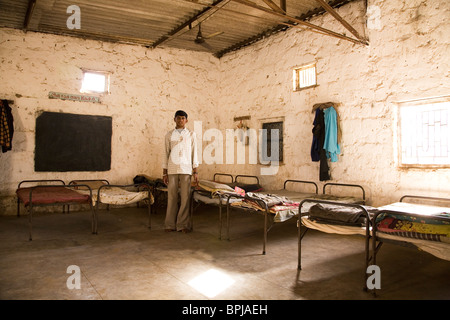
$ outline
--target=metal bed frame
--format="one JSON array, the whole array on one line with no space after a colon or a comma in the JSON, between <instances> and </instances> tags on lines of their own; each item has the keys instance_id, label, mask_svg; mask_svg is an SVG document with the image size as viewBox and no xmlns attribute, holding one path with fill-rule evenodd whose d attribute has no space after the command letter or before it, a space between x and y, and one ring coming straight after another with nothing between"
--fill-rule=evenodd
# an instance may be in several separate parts
<instances>
[{"instance_id":1,"label":"metal bed frame","mask_svg":"<svg viewBox=\"0 0 450 320\"><path fill-rule=\"evenodd\" d=\"M160 199L162 194L167 194L167 186L163 187L159 186L163 183L158 178L154 178L148 183L144 183L152 188L153 188L155 199L155 209L154 207L155 213L160 205ZM209 195L209 193L201 190L196 190L195 188L191 188L190 199L189 213L191 224L191 230L193 230L193 213L195 209L194 206L194 194L196 193L200 194ZM235 182L232 175L223 173L215 173L213 179L215 182L217 176L227 176L231 178L231 183ZM219 220L222 221L222 209L223 205L217 205L219 208ZM150 225L150 217L149 220L149 227ZM219 239L221 236L219 233Z\"/></svg>"},{"instance_id":2,"label":"metal bed frame","mask_svg":"<svg viewBox=\"0 0 450 320\"><path fill-rule=\"evenodd\" d=\"M93 182L101 182L108 185L110 184L108 180L104 179L84 179L80 180L76 179L77 180L72 180L67 184L70 185L77 185L78 182L86 183Z\"/></svg>"},{"instance_id":3,"label":"metal bed frame","mask_svg":"<svg viewBox=\"0 0 450 320\"><path fill-rule=\"evenodd\" d=\"M265 215L264 226L264 232L263 249L262 254L265 255L266 253L267 235L274 223L273 220L270 226L268 226L268 217L274 216L270 212L268 206L264 201L246 196L248 200L249 199L260 203L264 202L262 207L266 209L263 212L258 210L254 210L246 208L240 207L232 207L240 210L249 211L262 213ZM316 183L311 181L299 180L295 180L289 179L284 182L284 191L286 188L286 184L289 182L312 184L315 186L317 196L319 199L322 195L326 195L325 191L327 186L333 185L337 186L346 187L358 188L362 190L363 196L363 201L365 204L365 191L363 187L359 185L355 184L333 183L326 183L323 187L323 194L321 195L318 194L318 187ZM229 199L233 197L239 197L237 196L231 195L227 201L227 239L230 240L229 233ZM343 204L343 202L334 201L338 204ZM299 194L303 194L300 191ZM244 199L246 197L240 197ZM320 201L326 201L325 199ZM264 193L264 191L261 192ZM276 192L273 193L276 194Z\"/></svg>"},{"instance_id":4,"label":"metal bed frame","mask_svg":"<svg viewBox=\"0 0 450 320\"><path fill-rule=\"evenodd\" d=\"M108 184L101 186L98 190L97 195L96 210L98 210L99 204L102 203L101 198L101 189L105 188L114 187L123 189L128 188L136 188L139 190L142 188L147 191L148 195L147 198L149 202L147 208L148 212L148 223L147 227L151 230L151 218L153 205L150 203L151 201L151 191L154 189L148 184L142 183L140 184L127 184L123 185L115 184ZM139 202L137 202L137 207L139 207ZM109 203L108 205L108 210L109 208Z\"/></svg>"},{"instance_id":5,"label":"metal bed frame","mask_svg":"<svg viewBox=\"0 0 450 320\"><path fill-rule=\"evenodd\" d=\"M213 181L216 181L216 177L219 176L223 176L230 177L231 179L231 184L235 181L234 177L230 174L222 173L215 173L213 176ZM227 184L229 183L224 183Z\"/></svg>"},{"instance_id":6,"label":"metal bed frame","mask_svg":"<svg viewBox=\"0 0 450 320\"><path fill-rule=\"evenodd\" d=\"M71 190L77 187L82 187L88 189L90 194L85 204L89 204L92 215L92 233L95 234L97 233L97 216L92 204L92 192L91 188L87 185L80 184L75 186L71 185L67 185L61 180L25 180L21 181L18 185L17 192L24 183L30 183L57 182L62 182L62 184L47 184L35 185L29 188L29 194L28 211L29 239L31 242L33 229L32 226L32 222L33 208L41 206L48 206L63 205L63 214L65 211L65 205L69 206L72 204L83 204L83 202L71 201L67 201L63 202L57 201L50 203L41 204L37 204L33 202L33 192L39 189L47 189L49 190L58 188L59 189L62 187ZM21 216L20 215L20 204L21 200L19 196L18 197L17 217Z\"/></svg>"},{"instance_id":7,"label":"metal bed frame","mask_svg":"<svg viewBox=\"0 0 450 320\"><path fill-rule=\"evenodd\" d=\"M95 204L95 210L98 211L100 203L102 203L101 199L100 192L102 188L112 187L125 189L126 188L131 188L133 187L139 189L143 188L148 191L148 197L149 202L148 207L148 228L151 229L151 217L153 210L153 206L150 202L151 197L151 193L154 187L146 183L130 184L126 184L122 185L118 184L110 184L109 180L103 179L85 179L83 180L73 180L69 182L69 185L73 185L78 186L77 182L85 183L89 184L89 182L101 182L104 184L97 189L97 200ZM110 204L106 203L108 211L110 208ZM137 207L139 207L139 202L137 202ZM97 224L96 227L97 230Z\"/></svg>"},{"instance_id":8,"label":"metal bed frame","mask_svg":"<svg viewBox=\"0 0 450 320\"><path fill-rule=\"evenodd\" d=\"M79 182L88 184L89 186L89 182L101 182L108 185L110 184L108 180L104 179L85 179L81 180L72 180L67 184L70 185L78 185ZM107 208L109 211L109 205L108 203ZM70 209L69 207L68 210Z\"/></svg>"},{"instance_id":9,"label":"metal bed frame","mask_svg":"<svg viewBox=\"0 0 450 320\"><path fill-rule=\"evenodd\" d=\"M245 196L232 195L228 195L227 204L227 239L230 240L230 202L229 202L231 198L238 198L247 199L258 202L263 209L264 207L264 211L255 210L242 207L234 207L232 208L247 211L256 212L264 214L264 224L263 243L263 247L262 254L265 255L266 253L266 247L267 243L268 233L274 224L273 219L269 227L269 217L273 217L273 215L269 210L268 206L266 202L260 199L254 198L247 195ZM311 181L297 180L289 179L284 182L283 190L286 190L287 183L298 183L311 184L315 186L316 194L318 194L318 187L316 183ZM264 191L261 192L264 193Z\"/></svg>"},{"instance_id":10,"label":"metal bed frame","mask_svg":"<svg viewBox=\"0 0 450 320\"><path fill-rule=\"evenodd\" d=\"M307 202L329 204L340 206L359 208L364 214L366 218L364 241L365 245L365 259L364 282L364 291L368 291L367 284L368 275L367 273L367 269L370 264L376 265L376 256L381 247L384 242L399 244L404 246L415 247L413 243L407 241L407 237L405 240L380 239L379 234L377 231L377 225L376 220L379 215L383 213L388 213L415 216L426 216L416 213L410 213L402 211L386 210L382 209L378 210L371 216L370 215L365 207L361 205L331 201L312 199L305 199L300 203L299 210L299 214L297 223L298 231L298 269L301 270L301 241L309 228L305 227L306 228L302 233L302 226L301 217L305 215L301 213L302 205ZM404 195L406 196L401 197L400 202L407 198L411 198L434 201L450 201L450 198L444 198L421 196ZM450 217L432 217L433 219L446 221L450 221ZM373 295L376 296L375 289L373 289ZM427 214L426 218L431 218Z\"/></svg>"},{"instance_id":11,"label":"metal bed frame","mask_svg":"<svg viewBox=\"0 0 450 320\"><path fill-rule=\"evenodd\" d=\"M47 180L25 180L21 181L18 185L17 190L20 189L21 185L27 183L31 183L36 184L34 183L39 183L43 182L48 183L52 182L55 186L57 183L61 183L61 186L65 186L65 182L63 180L57 179L49 179ZM20 203L21 201L19 197L17 199L17 215L19 218L20 214ZM63 205L63 214L65 211L65 205Z\"/></svg>"},{"instance_id":12,"label":"metal bed frame","mask_svg":"<svg viewBox=\"0 0 450 320\"><path fill-rule=\"evenodd\" d=\"M375 260L373 256L370 255L370 249L371 229L374 220L370 216L369 212L367 210L364 206L359 204L345 203L340 202L323 200L315 199L305 199L300 202L299 208L299 213L297 222L298 234L298 270L302 270L301 263L301 259L302 247L301 242L308 229L305 225L305 229L302 233L302 226L301 217L307 214L302 214L302 211L301 211L303 204L307 203L326 204L346 207L350 207L360 209L365 216L366 220L365 225L365 236L364 234L365 242L365 258L364 279L364 290L367 291L368 289L366 284L368 276L366 271L371 262Z\"/></svg>"},{"instance_id":13,"label":"metal bed frame","mask_svg":"<svg viewBox=\"0 0 450 320\"><path fill-rule=\"evenodd\" d=\"M201 190L192 189L191 195L190 218L193 229L193 213L195 209L194 202L201 202L207 205L210 205L218 207L219 215L219 228L218 232L219 234L218 238L222 240L222 222L223 220L222 215L222 211L226 204L225 196L220 194L219 199L219 203L207 203L203 202L199 199L195 200L193 195L197 194L206 196L210 196L210 192ZM234 177L230 174L222 173L215 173L213 176L213 181L220 182L215 179L219 176L225 176L231 178L231 183L223 183L228 185L232 185L235 181Z\"/></svg>"},{"instance_id":14,"label":"metal bed frame","mask_svg":"<svg viewBox=\"0 0 450 320\"><path fill-rule=\"evenodd\" d=\"M257 184L259 185L260 184L259 179L257 176L249 175L236 175L234 181L236 184L238 180L238 178L248 178L255 179Z\"/></svg>"},{"instance_id":15,"label":"metal bed frame","mask_svg":"<svg viewBox=\"0 0 450 320\"><path fill-rule=\"evenodd\" d=\"M402 211L386 210L380 210L373 216L373 227L372 248L374 259L374 264L376 264L376 257L383 243L384 242L405 245L411 247L417 247L410 242L406 241L406 237L404 241L400 240L386 239L380 239L377 235L377 224L375 223L378 216L383 213L398 214L409 216L414 216L418 217L425 216L418 213L410 213ZM424 200L433 201L450 202L450 198L431 197L425 196L405 195L400 198L400 202L407 198ZM426 215L427 218L431 218L437 220L446 221L450 222L450 217L430 216Z\"/></svg>"},{"instance_id":16,"label":"metal bed frame","mask_svg":"<svg viewBox=\"0 0 450 320\"><path fill-rule=\"evenodd\" d=\"M362 198L365 204L366 197L365 199L365 192L364 188L360 185L354 184L336 183L325 183L323 186L323 193L325 196L326 192L326 187L329 186L333 186L331 185L337 186L352 187L361 189L362 193Z\"/></svg>"}]
</instances>

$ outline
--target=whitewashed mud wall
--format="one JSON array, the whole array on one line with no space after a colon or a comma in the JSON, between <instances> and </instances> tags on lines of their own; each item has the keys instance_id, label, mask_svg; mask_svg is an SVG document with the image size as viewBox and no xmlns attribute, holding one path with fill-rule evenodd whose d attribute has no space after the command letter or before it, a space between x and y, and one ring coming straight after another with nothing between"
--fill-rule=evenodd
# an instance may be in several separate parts
<instances>
[{"instance_id":1,"label":"whitewashed mud wall","mask_svg":"<svg viewBox=\"0 0 450 320\"><path fill-rule=\"evenodd\" d=\"M161 153L164 134L174 126L173 117L176 109L185 109L193 120L201 114L205 115L214 108L218 83L217 59L209 54L166 49L149 49L139 46L124 45L42 34L0 28L0 72L2 79L0 83L0 98L13 100L14 134L12 151L0 154L0 214L14 214L16 209L14 193L20 181L28 179L62 179L67 183L74 179L108 179L111 183L129 184L137 173L161 178ZM112 143L111 170L103 172L34 172L35 124L36 115L42 111L61 112L88 115L112 116ZM111 72L110 94L101 97L101 103L90 103L49 99L49 91L76 94L81 92L82 68ZM214 115L203 122L203 126L216 126ZM187 126L193 130L193 123L189 122Z\"/></svg>"},{"instance_id":2,"label":"whitewashed mud wall","mask_svg":"<svg viewBox=\"0 0 450 320\"><path fill-rule=\"evenodd\" d=\"M342 134L341 144L342 152L338 162L330 164L332 182L355 183L363 185L370 203L377 206L396 200L403 194L425 194L439 196L449 196L450 174L449 169L431 170L399 170L396 165L395 132L396 102L450 94L449 67L450 2L443 0L423 1L419 0L391 1L371 0L367 3L375 14L379 13L379 17L370 16L371 22L370 29L366 26L364 0L341 7L337 12L369 40L370 46L365 46L311 32L295 29L276 35L245 49L222 57L220 64L222 75L219 104L225 112L221 123L224 128L234 128L233 116L251 115L250 127L261 128L262 119L281 117L285 118L284 155L285 161L275 176L262 176L262 184L280 188L285 179L295 179L319 181L319 164L311 162L310 151L312 139L311 131L314 115L311 111L313 104L330 101L337 102ZM292 91L292 68L317 61L318 87L297 92ZM327 13L310 21L332 30L351 34ZM218 165L218 171L260 175L260 166Z\"/></svg>"},{"instance_id":3,"label":"whitewashed mud wall","mask_svg":"<svg viewBox=\"0 0 450 320\"><path fill-rule=\"evenodd\" d=\"M251 115L250 127L258 130L266 119L285 119L285 160L275 176L260 176L261 165L237 164L202 164L200 169L202 178L211 178L214 172L259 175L263 185L278 187L288 178L319 181L319 164L311 162L310 153L313 103L337 101L342 133L341 147L343 152L337 163L330 164L332 181L362 184L372 205L379 205L394 201L404 194L426 194L448 197L450 181L450 170L399 170L396 165L395 140L396 102L450 94L449 75L449 2L444 0L423 0L385 1L368 0L368 5L380 12L379 24L366 28L364 0L343 6L337 11L370 41L369 47L294 28L271 37L239 51L225 55L219 60L209 54L167 49L148 50L142 47L89 41L66 37L29 33L8 29L0 29L0 98L14 100L13 110L15 129L12 151L0 154L0 214L15 214L14 192L19 181L26 179L49 179L57 177L66 181L89 178L105 178L115 183L128 183L138 173L161 176L161 151L164 132L173 127L173 111L183 107L190 115L189 128L194 129L194 121L201 121L202 134L210 128L224 130L236 128L234 117ZM41 110L92 115L104 115L113 117L112 168L107 172L80 172L52 173L34 172L34 130L36 114ZM81 83L81 67L112 72L111 94L102 98L102 104L63 101L48 98L48 91L78 93ZM292 67L317 61L319 87L297 92L292 92ZM335 31L349 33L327 13L310 21ZM203 150L211 143L203 140Z\"/></svg>"}]
</instances>

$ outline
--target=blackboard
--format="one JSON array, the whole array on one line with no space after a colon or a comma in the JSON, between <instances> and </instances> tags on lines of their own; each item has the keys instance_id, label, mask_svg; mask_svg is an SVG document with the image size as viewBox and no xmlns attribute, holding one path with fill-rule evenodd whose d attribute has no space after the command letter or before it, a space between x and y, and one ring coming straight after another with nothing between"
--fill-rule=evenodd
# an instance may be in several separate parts
<instances>
[{"instance_id":1,"label":"blackboard","mask_svg":"<svg viewBox=\"0 0 450 320\"><path fill-rule=\"evenodd\" d=\"M35 151L35 171L53 171L57 172L76 171L108 171L111 167L111 147L112 125L112 117L100 116L83 115L64 113L44 112L36 118Z\"/></svg>"}]
</instances>

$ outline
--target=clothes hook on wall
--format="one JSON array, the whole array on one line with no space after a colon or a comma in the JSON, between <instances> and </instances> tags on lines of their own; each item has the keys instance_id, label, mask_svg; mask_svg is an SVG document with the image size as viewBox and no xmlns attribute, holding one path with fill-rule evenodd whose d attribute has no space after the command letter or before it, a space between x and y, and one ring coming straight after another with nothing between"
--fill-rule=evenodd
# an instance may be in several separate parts
<instances>
[{"instance_id":1,"label":"clothes hook on wall","mask_svg":"<svg viewBox=\"0 0 450 320\"><path fill-rule=\"evenodd\" d=\"M334 104L336 103L331 102L328 102L324 103L318 103L313 105L312 112L313 113L319 108L321 110L323 110L336 105Z\"/></svg>"}]
</instances>

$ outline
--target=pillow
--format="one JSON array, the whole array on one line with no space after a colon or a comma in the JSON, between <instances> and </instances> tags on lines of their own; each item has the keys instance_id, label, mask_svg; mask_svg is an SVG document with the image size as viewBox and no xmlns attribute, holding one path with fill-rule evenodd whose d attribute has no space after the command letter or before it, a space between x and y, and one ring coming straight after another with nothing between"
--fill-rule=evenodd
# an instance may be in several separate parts
<instances>
[{"instance_id":1,"label":"pillow","mask_svg":"<svg viewBox=\"0 0 450 320\"><path fill-rule=\"evenodd\" d=\"M249 184L234 182L232 185L233 189L236 186L244 190L246 191L244 192L259 192L263 191L263 187L258 184Z\"/></svg>"},{"instance_id":2,"label":"pillow","mask_svg":"<svg viewBox=\"0 0 450 320\"><path fill-rule=\"evenodd\" d=\"M231 187L225 184L213 181L205 180L200 180L198 184L200 188L212 192L223 191L234 192L234 188Z\"/></svg>"}]
</instances>

